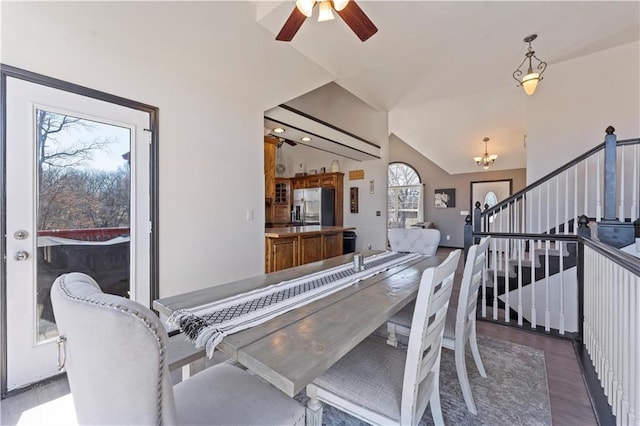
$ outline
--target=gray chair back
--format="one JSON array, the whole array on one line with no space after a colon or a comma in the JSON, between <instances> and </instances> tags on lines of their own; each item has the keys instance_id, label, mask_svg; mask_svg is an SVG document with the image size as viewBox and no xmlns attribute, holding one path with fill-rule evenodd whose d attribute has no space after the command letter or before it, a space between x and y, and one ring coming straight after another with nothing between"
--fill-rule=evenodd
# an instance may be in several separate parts
<instances>
[{"instance_id":1,"label":"gray chair back","mask_svg":"<svg viewBox=\"0 0 640 426\"><path fill-rule=\"evenodd\" d=\"M156 315L147 308L133 301L117 296L104 294L93 279L83 273L70 273L57 278L51 290L51 299L60 336L66 339L63 349L68 367L67 373L79 423L95 425L102 424L176 424L176 413L165 350L168 336Z\"/></svg>"},{"instance_id":2,"label":"gray chair back","mask_svg":"<svg viewBox=\"0 0 640 426\"><path fill-rule=\"evenodd\" d=\"M417 253L429 256L434 256L438 247L440 241L441 235L439 230L435 229L409 228L396 228L388 230L388 235L391 251Z\"/></svg>"}]
</instances>

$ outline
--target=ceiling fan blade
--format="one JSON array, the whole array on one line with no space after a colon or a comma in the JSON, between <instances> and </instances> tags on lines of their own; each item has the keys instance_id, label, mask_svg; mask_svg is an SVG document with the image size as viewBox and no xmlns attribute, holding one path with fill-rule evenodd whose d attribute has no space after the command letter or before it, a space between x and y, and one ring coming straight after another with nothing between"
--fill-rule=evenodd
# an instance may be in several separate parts
<instances>
[{"instance_id":1,"label":"ceiling fan blade","mask_svg":"<svg viewBox=\"0 0 640 426\"><path fill-rule=\"evenodd\" d=\"M276 40L281 41L291 41L306 19L307 17L299 11L295 6L292 12L280 31L276 37Z\"/></svg>"},{"instance_id":2,"label":"ceiling fan blade","mask_svg":"<svg viewBox=\"0 0 640 426\"><path fill-rule=\"evenodd\" d=\"M373 23L356 3L354 0L350 0L345 8L337 12L344 21L359 38L364 42L372 36L379 30L377 28Z\"/></svg>"}]
</instances>

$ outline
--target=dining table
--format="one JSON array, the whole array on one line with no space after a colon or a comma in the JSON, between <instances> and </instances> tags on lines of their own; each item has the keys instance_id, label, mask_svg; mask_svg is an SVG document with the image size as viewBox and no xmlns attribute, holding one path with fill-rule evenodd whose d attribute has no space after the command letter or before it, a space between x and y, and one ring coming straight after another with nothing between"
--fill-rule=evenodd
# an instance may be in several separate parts
<instances>
[{"instance_id":1,"label":"dining table","mask_svg":"<svg viewBox=\"0 0 640 426\"><path fill-rule=\"evenodd\" d=\"M437 257L420 256L404 263L393 266L374 275L363 279L334 293L289 311L263 323L224 337L215 350L221 351L289 396L294 396L362 341L382 326L396 313L416 297L423 271L440 263ZM211 276L211 286L198 290L158 299L153 302L153 307L164 321L177 311L191 308L301 277L341 265L353 263L353 253L351 253L296 267L217 285ZM361 251L365 257L382 253L378 250Z\"/></svg>"}]
</instances>

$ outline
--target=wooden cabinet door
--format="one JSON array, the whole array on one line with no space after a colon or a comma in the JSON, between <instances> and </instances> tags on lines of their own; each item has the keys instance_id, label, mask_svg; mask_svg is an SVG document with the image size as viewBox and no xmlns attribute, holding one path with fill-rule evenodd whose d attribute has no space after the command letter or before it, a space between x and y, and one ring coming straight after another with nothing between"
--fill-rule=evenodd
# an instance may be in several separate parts
<instances>
[{"instance_id":1,"label":"wooden cabinet door","mask_svg":"<svg viewBox=\"0 0 640 426\"><path fill-rule=\"evenodd\" d=\"M293 180L293 189L301 189L306 188L306 179L304 178L296 178L294 179Z\"/></svg>"},{"instance_id":2,"label":"wooden cabinet door","mask_svg":"<svg viewBox=\"0 0 640 426\"><path fill-rule=\"evenodd\" d=\"M336 186L336 180L337 180L335 175L325 175L320 178L320 183L322 187L331 188L335 188Z\"/></svg>"},{"instance_id":3,"label":"wooden cabinet door","mask_svg":"<svg viewBox=\"0 0 640 426\"><path fill-rule=\"evenodd\" d=\"M343 254L343 232L332 234L323 234L323 243L322 245L324 250L323 257L324 259L341 255Z\"/></svg>"},{"instance_id":4,"label":"wooden cabinet door","mask_svg":"<svg viewBox=\"0 0 640 426\"><path fill-rule=\"evenodd\" d=\"M273 206L273 224L287 224L291 222L291 210L288 204L284 205L279 205L277 204Z\"/></svg>"},{"instance_id":5,"label":"wooden cabinet door","mask_svg":"<svg viewBox=\"0 0 640 426\"><path fill-rule=\"evenodd\" d=\"M308 236L302 235L300 238L300 265L321 260L323 259L323 252L322 245L323 241L321 235L314 235Z\"/></svg>"},{"instance_id":6,"label":"wooden cabinet door","mask_svg":"<svg viewBox=\"0 0 640 426\"><path fill-rule=\"evenodd\" d=\"M264 165L265 187L265 198L272 200L275 196L275 162L276 146L265 137L264 148Z\"/></svg>"},{"instance_id":7,"label":"wooden cabinet door","mask_svg":"<svg viewBox=\"0 0 640 426\"><path fill-rule=\"evenodd\" d=\"M317 176L307 176L306 179L306 188L316 188L321 187L321 178Z\"/></svg>"},{"instance_id":8,"label":"wooden cabinet door","mask_svg":"<svg viewBox=\"0 0 640 426\"><path fill-rule=\"evenodd\" d=\"M268 246L267 249L268 253L267 272L272 272L296 266L298 265L298 258L297 237L288 238L268 239L267 242Z\"/></svg>"}]
</instances>

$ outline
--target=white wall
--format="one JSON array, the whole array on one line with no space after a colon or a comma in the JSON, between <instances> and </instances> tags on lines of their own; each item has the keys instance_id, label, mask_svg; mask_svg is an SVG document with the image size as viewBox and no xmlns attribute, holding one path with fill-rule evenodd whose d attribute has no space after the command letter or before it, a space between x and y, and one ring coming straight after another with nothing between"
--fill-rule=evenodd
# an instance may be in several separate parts
<instances>
[{"instance_id":1,"label":"white wall","mask_svg":"<svg viewBox=\"0 0 640 426\"><path fill-rule=\"evenodd\" d=\"M160 225L160 294L166 296L259 274L264 271L264 232L263 111L333 80L332 76L286 44L275 42L272 35L255 22L255 4L248 2L15 2L3 2L0 59L2 63L71 82L159 107L160 127ZM246 209L255 210L255 221L246 221Z\"/></svg>"},{"instance_id":2,"label":"white wall","mask_svg":"<svg viewBox=\"0 0 640 426\"><path fill-rule=\"evenodd\" d=\"M614 125L618 139L640 138L640 43L636 42L557 64L550 64L535 94L527 98L527 182L531 183L581 154L601 143L604 139L606 126Z\"/></svg>"},{"instance_id":3,"label":"white wall","mask_svg":"<svg viewBox=\"0 0 640 426\"><path fill-rule=\"evenodd\" d=\"M387 209L386 205L388 150L388 113L376 110L335 83L331 83L285 103L290 106L360 137L381 147L381 159L361 162L340 158L340 171L345 173L344 184L344 225L357 227L356 250L366 249L370 244L373 249L386 249L386 223ZM355 214L350 213L349 202L349 187L359 187L359 213ZM349 181L348 171L362 168L365 173L365 180ZM374 194L369 193L369 180L374 180ZM323 164L327 160L325 156L319 155ZM380 211L380 216L375 215Z\"/></svg>"}]
</instances>

